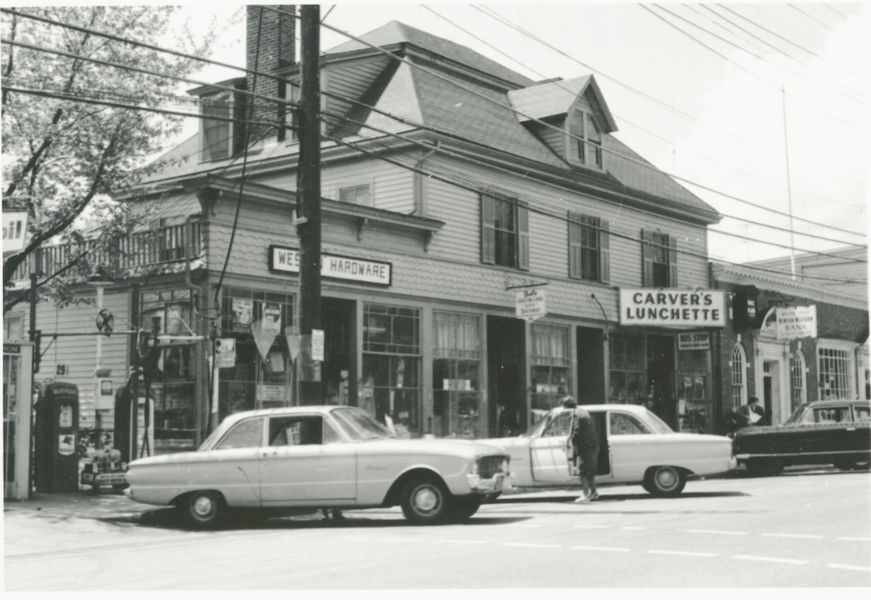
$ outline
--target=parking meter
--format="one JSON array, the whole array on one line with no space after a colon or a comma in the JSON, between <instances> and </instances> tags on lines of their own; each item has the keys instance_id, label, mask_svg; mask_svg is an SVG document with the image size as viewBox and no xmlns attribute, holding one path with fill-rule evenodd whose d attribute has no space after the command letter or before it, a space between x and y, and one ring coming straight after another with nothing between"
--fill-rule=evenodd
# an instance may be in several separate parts
<instances>
[{"instance_id":1,"label":"parking meter","mask_svg":"<svg viewBox=\"0 0 871 600\"><path fill-rule=\"evenodd\" d=\"M78 469L79 399L77 386L69 383L55 382L45 385L36 406L35 450L35 483L37 492L65 492L78 490Z\"/></svg>"}]
</instances>

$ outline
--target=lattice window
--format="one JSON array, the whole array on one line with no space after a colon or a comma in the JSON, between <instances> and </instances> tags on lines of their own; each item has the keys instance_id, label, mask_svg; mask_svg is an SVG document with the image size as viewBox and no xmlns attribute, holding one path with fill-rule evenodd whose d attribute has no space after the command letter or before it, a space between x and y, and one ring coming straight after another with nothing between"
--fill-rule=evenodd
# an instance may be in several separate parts
<instances>
[{"instance_id":1,"label":"lattice window","mask_svg":"<svg viewBox=\"0 0 871 600\"><path fill-rule=\"evenodd\" d=\"M747 394L746 385L746 354L742 344L736 343L733 347L730 360L731 368L731 390L732 408L735 410L746 403Z\"/></svg>"}]
</instances>

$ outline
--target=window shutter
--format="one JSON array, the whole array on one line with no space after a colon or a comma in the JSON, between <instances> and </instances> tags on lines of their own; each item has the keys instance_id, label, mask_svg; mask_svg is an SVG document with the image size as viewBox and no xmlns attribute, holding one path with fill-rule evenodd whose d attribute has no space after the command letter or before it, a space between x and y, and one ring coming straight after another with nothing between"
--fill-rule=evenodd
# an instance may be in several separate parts
<instances>
[{"instance_id":1,"label":"window shutter","mask_svg":"<svg viewBox=\"0 0 871 600\"><path fill-rule=\"evenodd\" d=\"M529 243L528 206L524 203L518 201L517 206L518 242L518 268L525 270L529 270Z\"/></svg>"},{"instance_id":2,"label":"window shutter","mask_svg":"<svg viewBox=\"0 0 871 600\"><path fill-rule=\"evenodd\" d=\"M609 226L608 221L604 219L599 219L599 239L600 261L600 283L610 283L609 270L610 265L609 252L610 252L609 245Z\"/></svg>"},{"instance_id":3,"label":"window shutter","mask_svg":"<svg viewBox=\"0 0 871 600\"><path fill-rule=\"evenodd\" d=\"M642 268L642 287L653 287L653 255L652 240L653 236L651 232L642 229L641 234Z\"/></svg>"},{"instance_id":4,"label":"window shutter","mask_svg":"<svg viewBox=\"0 0 871 600\"><path fill-rule=\"evenodd\" d=\"M481 262L487 264L495 264L495 198L482 193L481 198Z\"/></svg>"},{"instance_id":5,"label":"window shutter","mask_svg":"<svg viewBox=\"0 0 871 600\"><path fill-rule=\"evenodd\" d=\"M677 287L678 283L677 274L677 254L676 239L672 236L668 236L668 250L669 272L669 287Z\"/></svg>"},{"instance_id":6,"label":"window shutter","mask_svg":"<svg viewBox=\"0 0 871 600\"><path fill-rule=\"evenodd\" d=\"M569 276L571 278L581 279L582 274L581 256L582 242L582 226L581 228L582 215L569 211L568 216Z\"/></svg>"}]
</instances>

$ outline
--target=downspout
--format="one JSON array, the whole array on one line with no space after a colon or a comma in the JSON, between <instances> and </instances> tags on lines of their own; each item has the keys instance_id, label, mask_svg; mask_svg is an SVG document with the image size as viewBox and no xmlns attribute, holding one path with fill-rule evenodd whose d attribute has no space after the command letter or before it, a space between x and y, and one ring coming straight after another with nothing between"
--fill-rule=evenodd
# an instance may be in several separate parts
<instances>
[{"instance_id":1,"label":"downspout","mask_svg":"<svg viewBox=\"0 0 871 600\"><path fill-rule=\"evenodd\" d=\"M440 141L436 140L434 145L431 150L427 151L415 164L415 204L414 209L411 214L413 215L426 216L426 205L424 191L424 181L422 173L418 172L423 170L424 162L439 150Z\"/></svg>"}]
</instances>

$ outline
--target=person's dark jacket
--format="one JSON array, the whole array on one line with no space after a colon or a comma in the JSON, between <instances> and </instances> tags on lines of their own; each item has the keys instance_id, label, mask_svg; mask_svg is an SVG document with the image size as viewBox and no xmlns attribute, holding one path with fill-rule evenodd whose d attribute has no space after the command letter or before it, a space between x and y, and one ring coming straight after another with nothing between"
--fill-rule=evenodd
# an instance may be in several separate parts
<instances>
[{"instance_id":1,"label":"person's dark jacket","mask_svg":"<svg viewBox=\"0 0 871 600\"><path fill-rule=\"evenodd\" d=\"M572 440L574 447L578 450L584 450L597 449L599 445L597 429L591 414L578 406L575 410L573 422Z\"/></svg>"}]
</instances>

